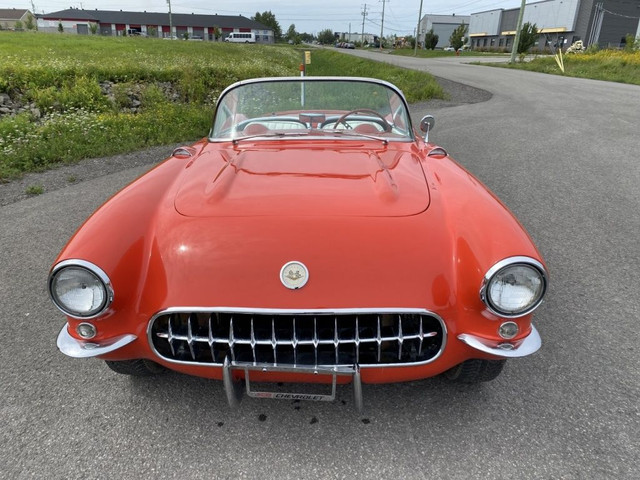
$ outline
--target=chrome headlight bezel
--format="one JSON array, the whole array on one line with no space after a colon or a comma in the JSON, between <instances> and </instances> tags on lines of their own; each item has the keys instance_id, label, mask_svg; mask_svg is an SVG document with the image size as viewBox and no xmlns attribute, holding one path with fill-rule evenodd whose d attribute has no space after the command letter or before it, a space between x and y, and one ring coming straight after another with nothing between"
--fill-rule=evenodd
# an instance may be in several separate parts
<instances>
[{"instance_id":1,"label":"chrome headlight bezel","mask_svg":"<svg viewBox=\"0 0 640 480\"><path fill-rule=\"evenodd\" d=\"M53 303L61 312L70 317L81 320L93 319L103 314L109 307L113 301L114 297L114 291L110 280L106 273L99 267L92 263L84 260L76 259L61 261L53 267L49 275L48 286L49 295ZM60 273L70 267L85 270L91 274L100 284L103 290L104 298L98 307L90 310L85 314L68 308L57 296L54 289L55 283Z\"/></svg>"},{"instance_id":2,"label":"chrome headlight bezel","mask_svg":"<svg viewBox=\"0 0 640 480\"><path fill-rule=\"evenodd\" d=\"M548 275L543 265L538 261L532 258L523 256L516 256L504 259L498 262L490 268L484 276L480 290L480 297L490 312L503 318L518 318L526 315L534 311L542 302L546 292L548 283ZM491 282L498 273L504 272L504 270L516 266L523 266L528 268L533 272L538 275L542 284L540 292L536 299L522 310L509 312L501 309L490 297L489 288Z\"/></svg>"}]
</instances>

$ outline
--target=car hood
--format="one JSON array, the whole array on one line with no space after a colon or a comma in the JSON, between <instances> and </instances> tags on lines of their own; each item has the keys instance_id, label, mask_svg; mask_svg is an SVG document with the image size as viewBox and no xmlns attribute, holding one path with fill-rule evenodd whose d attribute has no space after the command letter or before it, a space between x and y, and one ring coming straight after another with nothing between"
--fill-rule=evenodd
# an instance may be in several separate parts
<instances>
[{"instance_id":1,"label":"car hood","mask_svg":"<svg viewBox=\"0 0 640 480\"><path fill-rule=\"evenodd\" d=\"M418 157L404 147L373 149L349 146L342 148L268 148L251 146L206 150L185 167L175 199L175 208L180 214L190 217L267 216L376 216L393 217L414 215L427 209L430 201L429 189Z\"/></svg>"}]
</instances>

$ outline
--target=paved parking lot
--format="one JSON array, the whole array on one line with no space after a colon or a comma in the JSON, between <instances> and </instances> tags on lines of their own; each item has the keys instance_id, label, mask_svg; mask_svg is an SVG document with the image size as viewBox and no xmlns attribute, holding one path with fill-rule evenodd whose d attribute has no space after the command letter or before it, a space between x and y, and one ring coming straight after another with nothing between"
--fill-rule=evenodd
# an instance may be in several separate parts
<instances>
[{"instance_id":1,"label":"paved parking lot","mask_svg":"<svg viewBox=\"0 0 640 480\"><path fill-rule=\"evenodd\" d=\"M118 377L97 360L73 360L57 352L54 341L65 320L47 299L45 282L50 264L73 231L108 196L145 170L143 166L123 170L0 207L0 308L1 336L0 478L208 478L409 478L577 478L637 478L640 467L640 375L638 349L640 310L640 160L639 155L640 87L468 65L459 59L418 59L366 54L490 91L490 101L435 109L437 125L431 137L498 194L530 232L548 263L551 275L550 293L534 319L543 339L543 349L534 356L509 362L498 380L482 386L454 386L437 379L396 385L364 386L366 412L362 417L353 412L350 387L339 388L337 403L295 403L245 399L238 411L229 412L219 383L172 374L154 380ZM420 118L425 107L416 105L413 115Z\"/></svg>"}]
</instances>

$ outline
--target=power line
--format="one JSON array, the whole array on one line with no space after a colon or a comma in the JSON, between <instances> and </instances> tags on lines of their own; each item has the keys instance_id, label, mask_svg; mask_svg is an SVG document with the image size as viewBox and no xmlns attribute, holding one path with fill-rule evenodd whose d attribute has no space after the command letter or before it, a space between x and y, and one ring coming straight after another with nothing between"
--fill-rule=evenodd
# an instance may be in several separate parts
<instances>
[{"instance_id":1,"label":"power line","mask_svg":"<svg viewBox=\"0 0 640 480\"><path fill-rule=\"evenodd\" d=\"M621 14L614 12L612 12L603 8L601 8L601 11L616 16L631 19L640 19L640 17L629 16L627 15Z\"/></svg>"}]
</instances>

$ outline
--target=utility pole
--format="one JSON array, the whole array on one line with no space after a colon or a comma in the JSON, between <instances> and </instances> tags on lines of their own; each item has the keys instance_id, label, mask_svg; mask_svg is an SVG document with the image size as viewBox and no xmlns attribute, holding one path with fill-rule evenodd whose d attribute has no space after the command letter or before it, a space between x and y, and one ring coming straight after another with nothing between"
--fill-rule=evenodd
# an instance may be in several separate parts
<instances>
[{"instance_id":1,"label":"utility pole","mask_svg":"<svg viewBox=\"0 0 640 480\"><path fill-rule=\"evenodd\" d=\"M522 26L524 10L525 10L526 0L522 0L521 6L518 17L515 36L514 43L511 54L510 61L509 63L514 63L516 57L518 45L519 43Z\"/></svg>"},{"instance_id":2,"label":"utility pole","mask_svg":"<svg viewBox=\"0 0 640 480\"><path fill-rule=\"evenodd\" d=\"M380 47L380 51L382 51L383 39L384 16L385 14L385 2L390 0L382 0L383 6L382 14L381 29L381 33L379 41Z\"/></svg>"},{"instance_id":3,"label":"utility pole","mask_svg":"<svg viewBox=\"0 0 640 480\"><path fill-rule=\"evenodd\" d=\"M31 4L33 12L35 24L35 30L38 31L38 29L37 18L35 18L36 12L37 14L35 5L33 1L31 1Z\"/></svg>"},{"instance_id":4,"label":"utility pole","mask_svg":"<svg viewBox=\"0 0 640 480\"><path fill-rule=\"evenodd\" d=\"M417 32L415 38L415 43L414 56L417 56L417 52L420 35L420 27L422 11L423 4L423 0L421 0L420 3L419 13L417 27Z\"/></svg>"},{"instance_id":5,"label":"utility pole","mask_svg":"<svg viewBox=\"0 0 640 480\"><path fill-rule=\"evenodd\" d=\"M172 20L171 4L171 0L167 0L167 2L169 10L169 16L170 32L170 37L169 37L172 41L173 37Z\"/></svg>"},{"instance_id":6,"label":"utility pole","mask_svg":"<svg viewBox=\"0 0 640 480\"><path fill-rule=\"evenodd\" d=\"M368 14L367 9L367 4L364 4L363 10L362 13L363 18L362 25L362 31L361 42L361 46L364 47L364 37L365 23L365 19Z\"/></svg>"},{"instance_id":7,"label":"utility pole","mask_svg":"<svg viewBox=\"0 0 640 480\"><path fill-rule=\"evenodd\" d=\"M348 42L351 43L351 22L349 22L349 38Z\"/></svg>"}]
</instances>

